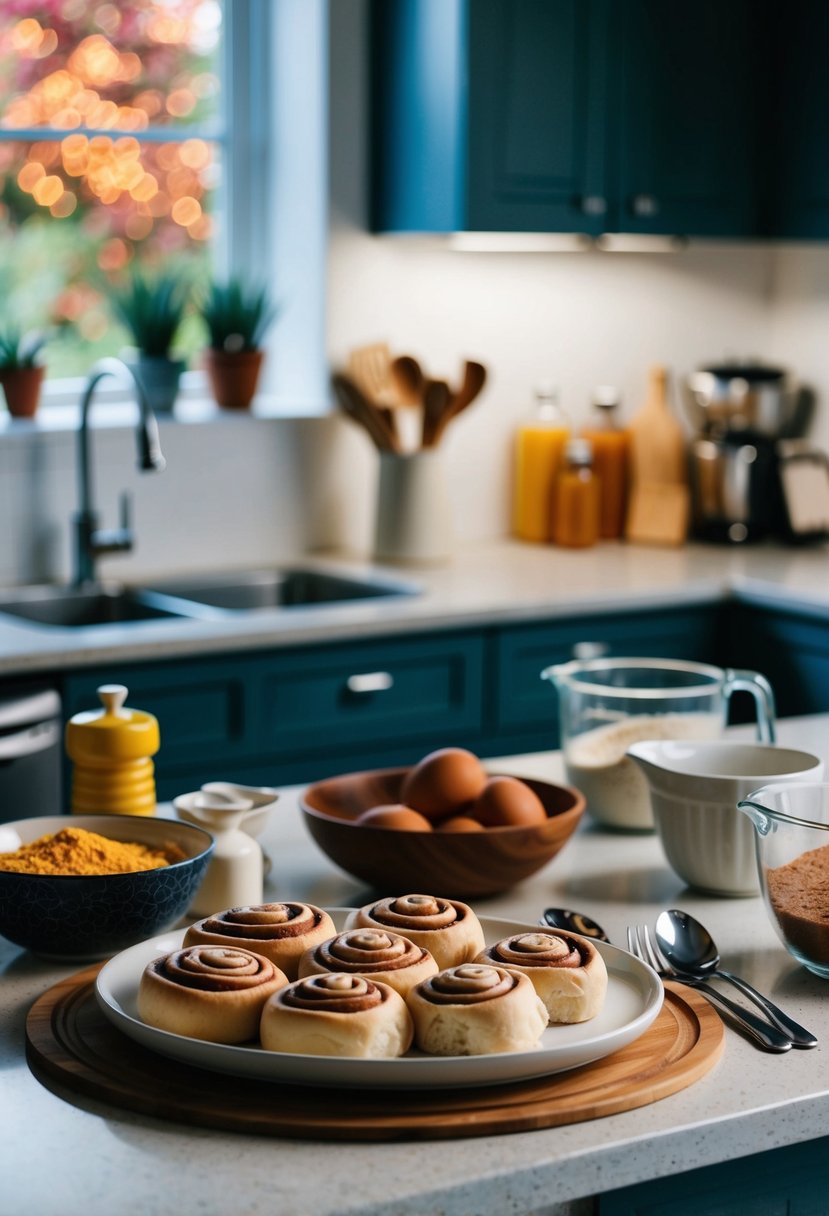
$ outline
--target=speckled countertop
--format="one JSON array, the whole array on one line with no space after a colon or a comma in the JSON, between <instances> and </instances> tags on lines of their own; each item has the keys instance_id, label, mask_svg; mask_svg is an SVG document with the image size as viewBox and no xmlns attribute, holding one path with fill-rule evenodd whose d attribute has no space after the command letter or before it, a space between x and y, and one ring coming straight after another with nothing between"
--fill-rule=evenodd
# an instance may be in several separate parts
<instances>
[{"instance_id":1,"label":"speckled countertop","mask_svg":"<svg viewBox=\"0 0 829 1216\"><path fill-rule=\"evenodd\" d=\"M76 1097L67 1102L43 1088L31 1075L24 1059L24 1023L32 1000L75 969L39 961L0 939L0 1141L7 1166L0 1194L2 1216L107 1216L124 1209L161 1216L198 1212L205 1216L271 1216L276 1212L302 1216L528 1216L578 1216L591 1209L586 1197L647 1179L665 1176L823 1135L829 1118L829 1005L826 984L795 964L774 936L759 898L727 900L692 894L666 865L657 837L613 835L585 823L564 851L541 872L508 894L475 905L478 912L535 922L544 906L573 906L596 917L618 944L630 922L652 921L661 908L678 905L694 913L713 931L727 964L766 991L821 1038L817 1049L768 1056L728 1028L724 1055L712 1071L685 1091L635 1111L555 1129L466 1140L370 1145L286 1141L186 1127L134 1115ZM287 790L262 840L274 860L265 895L337 906L362 902L360 886L327 863L305 833L296 805L296 790ZM827 759L827 716L780 722L781 743L794 741ZM557 752L502 761L501 770L561 780Z\"/></svg>"},{"instance_id":2,"label":"speckled countertop","mask_svg":"<svg viewBox=\"0 0 829 1216\"><path fill-rule=\"evenodd\" d=\"M228 652L397 633L675 605L716 602L729 595L756 602L791 606L823 617L829 614L829 547L822 546L799 549L765 545L742 549L694 544L672 550L607 542L588 550L573 551L506 541L471 546L457 552L449 564L432 568L401 567L383 572L417 586L419 594L389 599L368 599L330 606L284 609L236 615L226 620L162 620L88 628L59 629L36 626L0 614L0 674L23 674L123 660ZM358 558L325 556L293 563L358 574L371 567Z\"/></svg>"}]
</instances>

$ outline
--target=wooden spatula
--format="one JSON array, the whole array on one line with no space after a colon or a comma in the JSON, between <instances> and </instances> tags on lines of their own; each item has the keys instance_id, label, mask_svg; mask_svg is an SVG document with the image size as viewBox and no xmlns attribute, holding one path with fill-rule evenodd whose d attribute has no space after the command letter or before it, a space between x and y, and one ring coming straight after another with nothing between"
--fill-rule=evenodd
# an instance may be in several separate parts
<instances>
[{"instance_id":1,"label":"wooden spatula","mask_svg":"<svg viewBox=\"0 0 829 1216\"><path fill-rule=\"evenodd\" d=\"M380 451L396 451L400 449L396 434L390 425L385 411L378 407L365 396L358 385L348 376L342 373L333 373L332 384L339 404L344 413L363 428Z\"/></svg>"}]
</instances>

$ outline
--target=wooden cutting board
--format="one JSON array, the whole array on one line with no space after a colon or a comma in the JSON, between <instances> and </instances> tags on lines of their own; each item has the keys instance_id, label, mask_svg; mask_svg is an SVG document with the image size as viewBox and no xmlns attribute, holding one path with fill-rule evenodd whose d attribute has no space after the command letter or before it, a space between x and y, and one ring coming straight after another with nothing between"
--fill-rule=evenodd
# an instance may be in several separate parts
<instances>
[{"instance_id":1,"label":"wooden cutting board","mask_svg":"<svg viewBox=\"0 0 829 1216\"><path fill-rule=\"evenodd\" d=\"M687 443L681 426L670 410L667 393L667 370L659 364L650 369L648 393L645 402L629 423L631 484L626 529L627 539L641 543L674 545L682 543L687 536L690 514L690 502L687 467Z\"/></svg>"},{"instance_id":2,"label":"wooden cutting board","mask_svg":"<svg viewBox=\"0 0 829 1216\"><path fill-rule=\"evenodd\" d=\"M666 985L666 999L656 1020L640 1039L605 1059L565 1073L510 1085L425 1091L314 1089L225 1076L166 1059L133 1042L108 1022L98 1007L93 993L98 964L60 982L35 1002L27 1018L27 1058L31 1071L48 1088L69 1102L75 1093L145 1115L191 1125L288 1138L363 1141L446 1139L535 1130L593 1119L649 1104L691 1085L715 1065L724 1047L724 1025L705 998L689 989Z\"/></svg>"}]
</instances>

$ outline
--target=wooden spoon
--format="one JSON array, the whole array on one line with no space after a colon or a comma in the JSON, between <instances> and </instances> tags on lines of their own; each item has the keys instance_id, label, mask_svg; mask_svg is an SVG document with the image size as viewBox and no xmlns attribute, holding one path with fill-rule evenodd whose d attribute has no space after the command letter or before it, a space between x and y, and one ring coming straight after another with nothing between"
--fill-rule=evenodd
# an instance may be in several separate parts
<instances>
[{"instance_id":1,"label":"wooden spoon","mask_svg":"<svg viewBox=\"0 0 829 1216\"><path fill-rule=\"evenodd\" d=\"M463 380L459 389L455 394L451 406L450 417L454 417L467 407L481 392L485 384L487 376L486 368L479 362L467 360L464 366Z\"/></svg>"},{"instance_id":2,"label":"wooden spoon","mask_svg":"<svg viewBox=\"0 0 829 1216\"><path fill-rule=\"evenodd\" d=\"M398 399L401 405L416 407L422 407L425 382L425 376L419 363L413 356L403 355L397 357L392 361L390 371L392 380L396 387Z\"/></svg>"},{"instance_id":3,"label":"wooden spoon","mask_svg":"<svg viewBox=\"0 0 829 1216\"><path fill-rule=\"evenodd\" d=\"M351 378L342 373L333 373L332 384L340 406L344 413L363 428L380 451L397 451L399 446L395 432L391 428L384 410L370 402Z\"/></svg>"},{"instance_id":4,"label":"wooden spoon","mask_svg":"<svg viewBox=\"0 0 829 1216\"><path fill-rule=\"evenodd\" d=\"M423 447L433 447L437 442L448 420L447 416L452 400L452 396L446 381L438 380L427 380L423 391L423 409L422 442Z\"/></svg>"}]
</instances>

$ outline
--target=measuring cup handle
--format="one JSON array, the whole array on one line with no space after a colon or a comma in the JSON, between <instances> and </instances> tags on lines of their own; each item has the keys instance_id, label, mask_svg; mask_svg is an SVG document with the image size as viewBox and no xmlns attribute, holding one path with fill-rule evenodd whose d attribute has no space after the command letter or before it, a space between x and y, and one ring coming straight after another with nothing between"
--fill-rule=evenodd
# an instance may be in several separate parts
<instances>
[{"instance_id":1,"label":"measuring cup handle","mask_svg":"<svg viewBox=\"0 0 829 1216\"><path fill-rule=\"evenodd\" d=\"M776 715L774 695L771 685L765 677L753 671L737 669L726 669L725 676L724 693L727 703L734 691L747 691L754 698L757 717L757 741L773 744L776 742Z\"/></svg>"}]
</instances>

